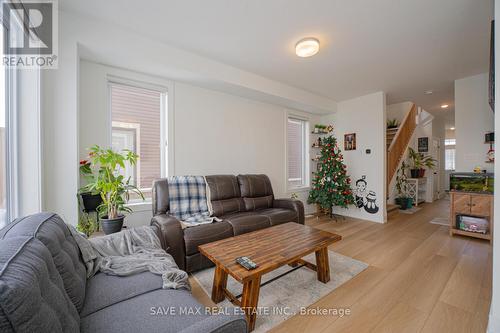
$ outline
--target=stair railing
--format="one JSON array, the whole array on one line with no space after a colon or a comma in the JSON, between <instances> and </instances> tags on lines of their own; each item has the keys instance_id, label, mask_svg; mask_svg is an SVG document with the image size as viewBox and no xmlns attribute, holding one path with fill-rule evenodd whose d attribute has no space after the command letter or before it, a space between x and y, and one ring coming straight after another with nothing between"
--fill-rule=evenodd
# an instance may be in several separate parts
<instances>
[{"instance_id":1,"label":"stair railing","mask_svg":"<svg viewBox=\"0 0 500 333\"><path fill-rule=\"evenodd\" d=\"M414 103L411 110L407 113L400 126L388 149L387 156L387 184L390 184L395 174L399 164L408 146L410 140L417 125L416 119L417 117L417 108Z\"/></svg>"}]
</instances>

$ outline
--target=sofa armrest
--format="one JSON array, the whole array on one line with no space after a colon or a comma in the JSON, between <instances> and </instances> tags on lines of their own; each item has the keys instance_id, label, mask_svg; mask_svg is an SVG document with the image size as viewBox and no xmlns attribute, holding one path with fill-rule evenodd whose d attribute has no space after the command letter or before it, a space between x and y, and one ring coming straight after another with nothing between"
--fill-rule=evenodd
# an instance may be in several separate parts
<instances>
[{"instance_id":1,"label":"sofa armrest","mask_svg":"<svg viewBox=\"0 0 500 333\"><path fill-rule=\"evenodd\" d=\"M185 255L184 236L180 221L172 215L162 214L153 217L151 221L151 226L157 229L160 236L160 240L163 248L170 254L172 255L175 261L181 270L185 270Z\"/></svg>"},{"instance_id":2,"label":"sofa armrest","mask_svg":"<svg viewBox=\"0 0 500 333\"><path fill-rule=\"evenodd\" d=\"M302 201L293 199L275 199L273 203L273 207L276 208L283 208L293 210L297 213L298 219L297 223L304 224L305 224L305 220L304 207Z\"/></svg>"},{"instance_id":3,"label":"sofa armrest","mask_svg":"<svg viewBox=\"0 0 500 333\"><path fill-rule=\"evenodd\" d=\"M245 317L243 314L218 314L209 316L180 331L179 333L197 333L201 332L208 333L247 333L247 325Z\"/></svg>"}]
</instances>

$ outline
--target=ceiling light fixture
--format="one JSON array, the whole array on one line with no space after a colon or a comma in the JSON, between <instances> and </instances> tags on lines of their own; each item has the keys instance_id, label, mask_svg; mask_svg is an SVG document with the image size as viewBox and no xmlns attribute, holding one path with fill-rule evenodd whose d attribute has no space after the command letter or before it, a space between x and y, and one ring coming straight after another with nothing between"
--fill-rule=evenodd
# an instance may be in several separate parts
<instances>
[{"instance_id":1,"label":"ceiling light fixture","mask_svg":"<svg viewBox=\"0 0 500 333\"><path fill-rule=\"evenodd\" d=\"M442 107L440 108L445 109L449 107L449 105L448 104L444 104L440 106Z\"/></svg>"},{"instance_id":2,"label":"ceiling light fixture","mask_svg":"<svg viewBox=\"0 0 500 333\"><path fill-rule=\"evenodd\" d=\"M450 130L455 130L455 127L450 127Z\"/></svg>"},{"instance_id":3,"label":"ceiling light fixture","mask_svg":"<svg viewBox=\"0 0 500 333\"><path fill-rule=\"evenodd\" d=\"M428 90L424 91L424 94L427 95L432 95L433 93L433 91L431 90Z\"/></svg>"},{"instance_id":4,"label":"ceiling light fixture","mask_svg":"<svg viewBox=\"0 0 500 333\"><path fill-rule=\"evenodd\" d=\"M320 44L318 39L310 37L298 41L295 47L296 55L300 57L310 57L318 53L319 51L319 46Z\"/></svg>"}]
</instances>

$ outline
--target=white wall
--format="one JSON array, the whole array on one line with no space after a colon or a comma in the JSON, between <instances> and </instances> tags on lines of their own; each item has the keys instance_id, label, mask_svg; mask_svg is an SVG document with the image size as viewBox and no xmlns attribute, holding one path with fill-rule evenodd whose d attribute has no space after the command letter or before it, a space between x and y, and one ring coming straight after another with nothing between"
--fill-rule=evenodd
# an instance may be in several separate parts
<instances>
[{"instance_id":1,"label":"white wall","mask_svg":"<svg viewBox=\"0 0 500 333\"><path fill-rule=\"evenodd\" d=\"M411 109L414 103L410 102L401 102L403 103L399 103L387 105L386 111L387 115L386 116L387 120L396 119L397 119L400 125L406 115Z\"/></svg>"},{"instance_id":2,"label":"white wall","mask_svg":"<svg viewBox=\"0 0 500 333\"><path fill-rule=\"evenodd\" d=\"M107 80L110 75L131 80L166 86L173 86L169 92L169 100L173 101L170 112L171 125L169 131L172 136L169 141L174 148L171 157L171 175L200 175L219 174L264 173L270 177L276 197L290 197L290 193L286 188L285 133L286 115L291 113L308 119L312 125L318 122L318 116L277 106L179 82L173 83L167 80L81 60L80 85L79 150L81 159L87 155L87 148L95 144L109 146L110 142L109 105L107 93ZM151 216L151 206L147 204L135 206L136 212L126 218L126 225L148 224ZM308 191L298 192L300 200L306 201ZM306 206L307 212L314 212L314 206Z\"/></svg>"},{"instance_id":3,"label":"white wall","mask_svg":"<svg viewBox=\"0 0 500 333\"><path fill-rule=\"evenodd\" d=\"M477 165L488 171L493 171L493 164L485 163L486 159L486 154L489 148L484 142L484 134L494 130L494 115L488 103L488 74L482 74L460 79L455 81L455 105L456 149L456 171L465 172L471 172Z\"/></svg>"},{"instance_id":4,"label":"white wall","mask_svg":"<svg viewBox=\"0 0 500 333\"><path fill-rule=\"evenodd\" d=\"M376 192L376 202L380 210L375 214L368 213L362 208L351 207L346 210L340 208L333 211L338 214L382 223L386 222L386 187L385 183L386 173L386 146L385 142L386 112L385 94L381 92L372 94L345 101L339 102L337 106L337 112L333 115L324 118L324 122L331 122L334 126L334 134L343 153L345 162L354 187L357 180L366 175L367 190ZM348 133L356 133L357 149L350 151L344 151L344 135ZM371 149L371 153L367 154L365 149Z\"/></svg>"},{"instance_id":5,"label":"white wall","mask_svg":"<svg viewBox=\"0 0 500 333\"><path fill-rule=\"evenodd\" d=\"M41 121L44 131L42 135L43 149L42 209L59 213L68 223L76 224L78 208L75 195L78 188L78 159L81 146L79 142L79 94L80 57L98 62L139 72L171 79L177 82L193 83L198 85L271 104L318 113L335 112L336 102L320 96L214 61L186 51L181 50L113 25L85 19L60 11L59 16L59 69L42 71L42 100ZM96 134L102 124L96 124ZM260 133L255 129L256 137Z\"/></svg>"}]
</instances>

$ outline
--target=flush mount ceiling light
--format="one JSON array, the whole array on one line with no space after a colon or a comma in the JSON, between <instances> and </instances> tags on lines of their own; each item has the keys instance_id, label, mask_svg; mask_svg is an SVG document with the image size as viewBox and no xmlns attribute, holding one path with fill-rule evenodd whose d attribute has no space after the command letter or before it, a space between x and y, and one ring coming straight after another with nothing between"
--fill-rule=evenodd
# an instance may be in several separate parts
<instances>
[{"instance_id":1,"label":"flush mount ceiling light","mask_svg":"<svg viewBox=\"0 0 500 333\"><path fill-rule=\"evenodd\" d=\"M442 107L440 108L445 109L449 107L449 105L448 104L444 104L440 106Z\"/></svg>"},{"instance_id":2,"label":"flush mount ceiling light","mask_svg":"<svg viewBox=\"0 0 500 333\"><path fill-rule=\"evenodd\" d=\"M295 47L296 55L303 58L307 57L311 57L319 52L319 46L320 44L318 39L310 37L298 41Z\"/></svg>"},{"instance_id":3,"label":"flush mount ceiling light","mask_svg":"<svg viewBox=\"0 0 500 333\"><path fill-rule=\"evenodd\" d=\"M424 91L424 94L427 95L432 95L433 93L433 91L431 90L428 90Z\"/></svg>"}]
</instances>

